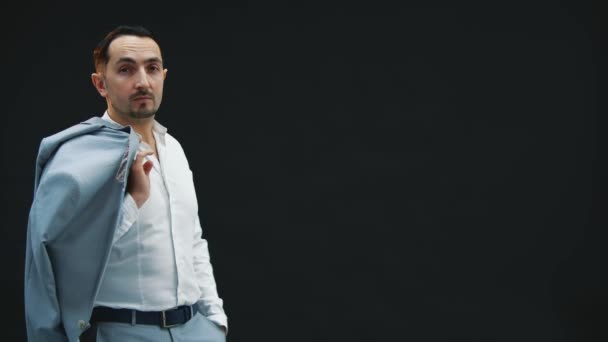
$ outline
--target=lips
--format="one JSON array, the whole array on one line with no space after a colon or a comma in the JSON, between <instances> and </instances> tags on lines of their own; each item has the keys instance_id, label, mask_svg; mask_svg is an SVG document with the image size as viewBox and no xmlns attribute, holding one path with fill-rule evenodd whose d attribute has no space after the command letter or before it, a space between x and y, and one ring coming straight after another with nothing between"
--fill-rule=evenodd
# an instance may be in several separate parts
<instances>
[{"instance_id":1,"label":"lips","mask_svg":"<svg viewBox=\"0 0 608 342\"><path fill-rule=\"evenodd\" d=\"M135 101L145 100L152 99L151 97L141 96L133 98L134 102Z\"/></svg>"}]
</instances>

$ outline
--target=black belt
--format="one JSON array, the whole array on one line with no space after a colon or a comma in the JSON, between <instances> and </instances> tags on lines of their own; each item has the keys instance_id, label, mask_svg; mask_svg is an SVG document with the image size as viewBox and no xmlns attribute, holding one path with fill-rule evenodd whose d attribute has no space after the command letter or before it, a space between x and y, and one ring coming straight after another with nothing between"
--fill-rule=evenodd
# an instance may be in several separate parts
<instances>
[{"instance_id":1,"label":"black belt","mask_svg":"<svg viewBox=\"0 0 608 342\"><path fill-rule=\"evenodd\" d=\"M196 304L180 306L176 308L168 310L151 312L152 311L142 311L127 309L117 309L105 307L95 307L92 314L91 323L100 322L115 322L135 324L156 325L165 328L181 325L189 321L198 311L198 305Z\"/></svg>"}]
</instances>

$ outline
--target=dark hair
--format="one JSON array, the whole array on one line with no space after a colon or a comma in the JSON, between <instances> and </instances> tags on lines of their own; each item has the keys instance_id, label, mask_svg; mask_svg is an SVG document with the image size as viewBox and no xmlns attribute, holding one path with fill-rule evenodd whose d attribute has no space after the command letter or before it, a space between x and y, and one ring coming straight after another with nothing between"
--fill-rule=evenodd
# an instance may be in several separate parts
<instances>
[{"instance_id":1,"label":"dark hair","mask_svg":"<svg viewBox=\"0 0 608 342\"><path fill-rule=\"evenodd\" d=\"M132 26L122 25L117 27L110 32L101 40L93 51L93 60L95 69L99 70L107 64L109 60L108 51L109 46L113 40L121 36L129 35L141 37L147 37L152 39L160 46L157 40L154 36L151 31L141 26Z\"/></svg>"}]
</instances>

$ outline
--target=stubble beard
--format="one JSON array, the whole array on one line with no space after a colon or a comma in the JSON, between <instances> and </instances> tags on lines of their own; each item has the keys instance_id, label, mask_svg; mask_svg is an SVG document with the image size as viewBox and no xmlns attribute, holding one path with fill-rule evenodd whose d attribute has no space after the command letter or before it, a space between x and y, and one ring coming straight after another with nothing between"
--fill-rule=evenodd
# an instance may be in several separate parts
<instances>
[{"instance_id":1,"label":"stubble beard","mask_svg":"<svg viewBox=\"0 0 608 342\"><path fill-rule=\"evenodd\" d=\"M152 97L151 103L153 108L149 109L148 110L147 106L141 104L135 108L131 107L129 112L127 113L130 118L137 119L146 119L152 117L157 113L158 107L155 107L156 103L152 94L146 93L139 93L132 97L134 98L140 96L148 96Z\"/></svg>"},{"instance_id":2,"label":"stubble beard","mask_svg":"<svg viewBox=\"0 0 608 342\"><path fill-rule=\"evenodd\" d=\"M155 109L151 109L153 110L147 110L131 111L127 113L129 117L136 119L144 119L149 118L155 116L157 110Z\"/></svg>"},{"instance_id":3,"label":"stubble beard","mask_svg":"<svg viewBox=\"0 0 608 342\"><path fill-rule=\"evenodd\" d=\"M114 108L114 112L124 117L127 117L131 119L135 119L139 120L146 119L150 118L156 115L158 108L148 109L142 108L144 109L137 110L130 108L127 110L120 110L114 103L110 105Z\"/></svg>"}]
</instances>

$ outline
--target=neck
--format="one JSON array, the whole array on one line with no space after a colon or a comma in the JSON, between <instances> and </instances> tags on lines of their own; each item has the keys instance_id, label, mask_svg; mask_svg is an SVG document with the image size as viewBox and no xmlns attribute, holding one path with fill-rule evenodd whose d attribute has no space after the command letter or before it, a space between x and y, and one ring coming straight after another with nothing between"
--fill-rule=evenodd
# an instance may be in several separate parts
<instances>
[{"instance_id":1,"label":"neck","mask_svg":"<svg viewBox=\"0 0 608 342\"><path fill-rule=\"evenodd\" d=\"M111 106L108 109L108 113L112 120L124 126L131 126L136 132L142 136L142 140L149 144L153 147L154 141L154 137L152 132L154 125L154 116L147 118L138 119L116 113Z\"/></svg>"}]
</instances>

